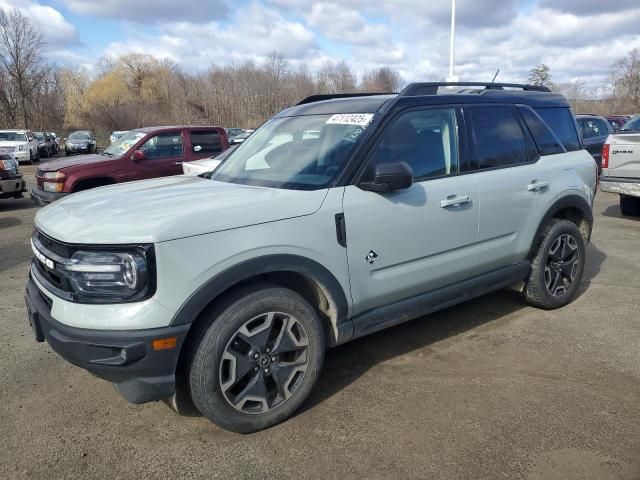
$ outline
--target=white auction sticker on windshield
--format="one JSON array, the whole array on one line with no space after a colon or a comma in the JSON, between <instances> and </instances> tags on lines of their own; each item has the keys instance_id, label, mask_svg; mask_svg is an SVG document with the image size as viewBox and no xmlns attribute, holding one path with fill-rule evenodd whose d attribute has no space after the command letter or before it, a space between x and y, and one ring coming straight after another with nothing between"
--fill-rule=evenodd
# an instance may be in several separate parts
<instances>
[{"instance_id":1,"label":"white auction sticker on windshield","mask_svg":"<svg viewBox=\"0 0 640 480\"><path fill-rule=\"evenodd\" d=\"M325 123L330 124L355 125L365 127L370 123L374 115L371 113L350 113L348 114L335 114Z\"/></svg>"}]
</instances>

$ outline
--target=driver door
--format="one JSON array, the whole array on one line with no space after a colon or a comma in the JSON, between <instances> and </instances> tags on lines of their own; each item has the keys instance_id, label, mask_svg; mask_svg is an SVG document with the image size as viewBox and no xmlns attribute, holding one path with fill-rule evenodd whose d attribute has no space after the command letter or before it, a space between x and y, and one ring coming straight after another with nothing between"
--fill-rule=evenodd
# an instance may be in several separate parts
<instances>
[{"instance_id":1,"label":"driver door","mask_svg":"<svg viewBox=\"0 0 640 480\"><path fill-rule=\"evenodd\" d=\"M438 107L406 111L397 115L387 127L370 154L362 180L367 181L377 163L405 161L413 168L414 182L410 188L383 193L364 191L354 184L345 188L343 203L346 228L348 260L352 295L355 315L386 305L392 304L471 277L476 261L476 247L478 232L478 189L474 175L459 175L460 155L456 109Z\"/></svg>"},{"instance_id":2,"label":"driver door","mask_svg":"<svg viewBox=\"0 0 640 480\"><path fill-rule=\"evenodd\" d=\"M128 163L127 176L127 181L146 179L181 174L182 170L181 165L184 159L184 144L182 131L174 131L170 132L164 132L151 137L137 149L144 153L144 158L136 160L132 154Z\"/></svg>"}]
</instances>

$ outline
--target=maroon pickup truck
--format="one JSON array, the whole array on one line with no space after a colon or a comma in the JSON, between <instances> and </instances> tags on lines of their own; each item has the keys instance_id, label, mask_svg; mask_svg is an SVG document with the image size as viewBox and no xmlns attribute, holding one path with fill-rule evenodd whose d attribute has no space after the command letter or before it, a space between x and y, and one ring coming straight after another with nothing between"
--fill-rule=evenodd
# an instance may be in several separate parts
<instances>
[{"instance_id":1,"label":"maroon pickup truck","mask_svg":"<svg viewBox=\"0 0 640 480\"><path fill-rule=\"evenodd\" d=\"M181 163L215 156L230 147L225 130L221 127L201 126L164 126L144 128L133 130L118 139L101 153L77 156L43 163L36 172L37 186L31 190L31 198L39 205L48 204L68 194L100 186L123 182L180 174L182 173Z\"/></svg>"}]
</instances>

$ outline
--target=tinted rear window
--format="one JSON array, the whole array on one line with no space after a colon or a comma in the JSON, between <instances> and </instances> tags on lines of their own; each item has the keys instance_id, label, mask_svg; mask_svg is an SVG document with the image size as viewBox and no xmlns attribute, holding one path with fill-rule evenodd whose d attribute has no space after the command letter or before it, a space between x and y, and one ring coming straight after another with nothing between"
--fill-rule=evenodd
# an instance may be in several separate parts
<instances>
[{"instance_id":1,"label":"tinted rear window","mask_svg":"<svg viewBox=\"0 0 640 480\"><path fill-rule=\"evenodd\" d=\"M220 134L216 131L192 131L190 135L193 153L218 153L222 151L222 144Z\"/></svg>"},{"instance_id":2,"label":"tinted rear window","mask_svg":"<svg viewBox=\"0 0 640 480\"><path fill-rule=\"evenodd\" d=\"M489 106L485 107L472 107L468 109L474 134L479 169L509 166L524 163L529 161L525 136L513 108L504 106Z\"/></svg>"},{"instance_id":3,"label":"tinted rear window","mask_svg":"<svg viewBox=\"0 0 640 480\"><path fill-rule=\"evenodd\" d=\"M567 108L559 107L561 108L537 108L536 111L562 142L567 151L581 150L580 142L571 111Z\"/></svg>"}]
</instances>

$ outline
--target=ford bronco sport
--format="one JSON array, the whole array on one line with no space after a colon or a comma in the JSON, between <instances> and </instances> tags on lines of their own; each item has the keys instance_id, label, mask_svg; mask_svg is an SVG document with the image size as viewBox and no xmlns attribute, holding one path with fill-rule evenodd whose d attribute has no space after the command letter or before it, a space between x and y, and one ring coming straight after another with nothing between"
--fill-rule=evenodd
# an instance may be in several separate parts
<instances>
[{"instance_id":1,"label":"ford bronco sport","mask_svg":"<svg viewBox=\"0 0 640 480\"><path fill-rule=\"evenodd\" d=\"M592 203L596 186L596 164L580 142L574 117L565 98L542 87L495 84L454 84L416 83L396 95L340 95L311 97L273 117L238 147L213 173L197 177L176 176L106 187L71 195L37 212L32 240L34 259L31 266L26 297L29 320L38 341L46 341L64 358L111 382L128 401L138 403L164 399L179 409L192 402L203 415L229 431L252 432L272 426L292 415L308 395L320 375L325 349L501 288L517 285L527 303L546 310L562 307L574 298L582 277L592 225Z\"/></svg>"}]
</instances>

